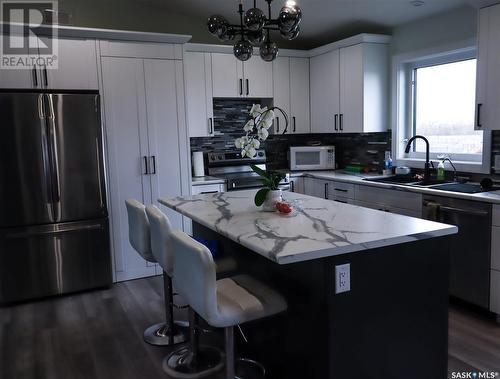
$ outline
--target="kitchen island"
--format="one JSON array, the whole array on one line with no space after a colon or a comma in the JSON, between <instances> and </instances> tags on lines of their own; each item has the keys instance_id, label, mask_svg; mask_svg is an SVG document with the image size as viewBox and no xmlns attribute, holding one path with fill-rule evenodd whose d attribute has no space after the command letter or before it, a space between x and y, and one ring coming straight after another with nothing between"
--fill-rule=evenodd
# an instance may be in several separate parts
<instances>
[{"instance_id":1,"label":"kitchen island","mask_svg":"<svg viewBox=\"0 0 500 379\"><path fill-rule=\"evenodd\" d=\"M286 193L287 200L298 200L300 210L290 216L263 212L253 205L254 190L169 199L160 199L160 203L192 219L194 236L221 241L223 253L237 259L239 271L255 276L282 292L290 306L287 313L274 319L245 327L255 355L266 363L275 378L300 378L444 378L447 374L447 340L449 241L457 231L456 227L292 193ZM349 285L338 288L335 270L349 263Z\"/></svg>"}]
</instances>

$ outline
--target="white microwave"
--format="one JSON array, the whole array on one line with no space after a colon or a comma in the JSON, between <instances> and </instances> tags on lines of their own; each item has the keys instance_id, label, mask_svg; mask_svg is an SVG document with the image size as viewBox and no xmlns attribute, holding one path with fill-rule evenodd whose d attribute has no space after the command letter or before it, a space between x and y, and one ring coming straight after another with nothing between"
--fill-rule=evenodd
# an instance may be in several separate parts
<instances>
[{"instance_id":1,"label":"white microwave","mask_svg":"<svg viewBox=\"0 0 500 379\"><path fill-rule=\"evenodd\" d=\"M300 146L298 147L290 147L290 170L331 170L335 169L335 146Z\"/></svg>"}]
</instances>

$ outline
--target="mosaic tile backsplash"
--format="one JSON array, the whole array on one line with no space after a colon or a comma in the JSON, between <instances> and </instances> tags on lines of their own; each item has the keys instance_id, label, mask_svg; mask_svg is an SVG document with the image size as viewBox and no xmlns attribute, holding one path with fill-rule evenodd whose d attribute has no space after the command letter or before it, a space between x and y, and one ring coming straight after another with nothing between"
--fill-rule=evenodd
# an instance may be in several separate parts
<instances>
[{"instance_id":1,"label":"mosaic tile backsplash","mask_svg":"<svg viewBox=\"0 0 500 379\"><path fill-rule=\"evenodd\" d=\"M349 164L359 164L368 166L373 171L382 171L385 151L391 149L391 132L384 133L356 134L315 134L271 135L262 146L267 152L270 169L288 168L288 154L289 146L307 145L311 141L319 141L324 145L334 145L336 149L336 160L340 169ZM254 103L261 103L257 99L214 99L214 126L215 136L207 137L191 138L191 151L202 151L207 152L215 150L228 150L235 151L234 140L243 135L243 127L249 118L248 113ZM260 104L263 106L268 104Z\"/></svg>"},{"instance_id":2,"label":"mosaic tile backsplash","mask_svg":"<svg viewBox=\"0 0 500 379\"><path fill-rule=\"evenodd\" d=\"M271 169L288 168L288 147L293 146L307 145L311 141L319 141L324 145L334 145L336 149L336 159L339 169L351 164L357 164L369 167L371 171L381 172L383 168L385 151L391 150L391 131L380 133L354 134L306 134L284 135L271 135L263 145L266 150ZM228 150L235 151L234 139L243 135L243 127L248 119L248 112L254 103L262 103L258 99L214 99L214 126L216 135L212 137L200 138L191 138L191 151L202 151L207 152L215 150ZM500 131L493 131L492 140L492 167L495 154L500 154ZM472 179L478 179L487 175L481 174L479 175L470 175ZM499 174L491 176L496 179L500 178Z\"/></svg>"}]
</instances>

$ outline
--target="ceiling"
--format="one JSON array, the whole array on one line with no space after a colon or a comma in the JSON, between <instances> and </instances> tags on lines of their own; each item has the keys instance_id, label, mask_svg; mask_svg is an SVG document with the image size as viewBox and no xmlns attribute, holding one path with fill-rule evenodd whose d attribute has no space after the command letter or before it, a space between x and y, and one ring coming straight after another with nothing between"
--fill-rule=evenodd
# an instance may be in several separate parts
<instances>
[{"instance_id":1,"label":"ceiling","mask_svg":"<svg viewBox=\"0 0 500 379\"><path fill-rule=\"evenodd\" d=\"M417 7L411 4L410 0L296 0L303 13L300 37L294 42L293 47L302 48L309 48L362 32L375 33L389 33L396 26L465 6L472 6L477 7L483 0L424 0L425 4ZM188 15L193 18L193 22L205 23L208 16L214 14L221 14L234 24L238 21L237 8L238 0L136 0L150 5L163 8L176 13ZM273 17L275 17L285 0L275 0L272 5ZM253 0L244 0L245 10L253 6ZM262 9L267 9L264 0L257 0L257 6ZM212 43L218 43L215 38Z\"/></svg>"}]
</instances>

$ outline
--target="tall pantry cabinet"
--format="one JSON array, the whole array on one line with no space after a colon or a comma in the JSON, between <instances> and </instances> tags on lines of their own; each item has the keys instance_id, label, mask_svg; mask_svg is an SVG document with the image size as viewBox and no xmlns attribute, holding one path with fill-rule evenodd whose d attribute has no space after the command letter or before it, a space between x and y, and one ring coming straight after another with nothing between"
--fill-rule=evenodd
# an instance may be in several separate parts
<instances>
[{"instance_id":1,"label":"tall pantry cabinet","mask_svg":"<svg viewBox=\"0 0 500 379\"><path fill-rule=\"evenodd\" d=\"M162 271L157 265L149 263L142 259L130 245L128 235L128 222L125 200L133 198L147 204L158 204L157 199L161 197L174 197L189 193L188 145L187 132L185 124L182 54L177 59L177 49L162 45L151 51L151 60L143 47L135 52L133 44L107 43L101 49L101 64L104 114L107 145L110 201L110 219L113 232L112 242L114 254L115 279L119 281L158 274ZM162 208L176 229L182 229L183 223L182 216L166 208ZM163 54L159 56L160 47L164 49Z\"/></svg>"}]
</instances>

